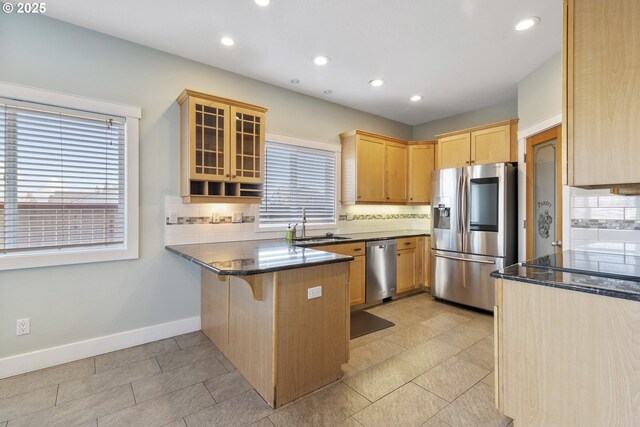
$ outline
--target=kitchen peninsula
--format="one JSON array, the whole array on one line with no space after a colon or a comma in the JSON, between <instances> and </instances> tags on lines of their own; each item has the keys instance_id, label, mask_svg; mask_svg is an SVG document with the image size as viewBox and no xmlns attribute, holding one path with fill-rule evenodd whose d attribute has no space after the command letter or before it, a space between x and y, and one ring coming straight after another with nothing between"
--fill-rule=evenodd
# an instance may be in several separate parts
<instances>
[{"instance_id":1,"label":"kitchen peninsula","mask_svg":"<svg viewBox=\"0 0 640 427\"><path fill-rule=\"evenodd\" d=\"M342 374L340 366L348 361L349 311L348 263L353 257L290 245L282 239L256 241L168 246L167 249L201 266L201 316L203 332L233 364L270 406L276 408L338 379Z\"/></svg>"},{"instance_id":2,"label":"kitchen peninsula","mask_svg":"<svg viewBox=\"0 0 640 427\"><path fill-rule=\"evenodd\" d=\"M496 405L501 412L514 419L517 425L573 425L588 426L611 425L636 425L640 415L640 281L640 258L631 256L566 251L502 269L491 274L496 278L495 343Z\"/></svg>"}]
</instances>

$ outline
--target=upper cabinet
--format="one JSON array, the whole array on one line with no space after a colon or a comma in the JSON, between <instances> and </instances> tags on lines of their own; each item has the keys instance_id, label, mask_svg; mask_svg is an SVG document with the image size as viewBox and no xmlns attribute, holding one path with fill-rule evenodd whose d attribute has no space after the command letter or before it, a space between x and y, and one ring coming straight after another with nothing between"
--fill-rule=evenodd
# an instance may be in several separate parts
<instances>
[{"instance_id":1,"label":"upper cabinet","mask_svg":"<svg viewBox=\"0 0 640 427\"><path fill-rule=\"evenodd\" d=\"M408 148L408 161L409 165L408 178L408 204L430 204L431 198L431 174L435 167L435 158L436 142L424 141L426 142L410 142Z\"/></svg>"},{"instance_id":2,"label":"upper cabinet","mask_svg":"<svg viewBox=\"0 0 640 427\"><path fill-rule=\"evenodd\" d=\"M342 204L369 203L384 203L407 204L407 165L408 161L407 152L407 142L392 138L357 130L341 134L342 148Z\"/></svg>"},{"instance_id":3,"label":"upper cabinet","mask_svg":"<svg viewBox=\"0 0 640 427\"><path fill-rule=\"evenodd\" d=\"M184 90L177 100L180 105L181 169L181 195L184 202L226 202L259 203L262 195L262 184L264 177L265 123L265 108L189 90Z\"/></svg>"},{"instance_id":4,"label":"upper cabinet","mask_svg":"<svg viewBox=\"0 0 640 427\"><path fill-rule=\"evenodd\" d=\"M517 161L517 127L518 119L510 120L458 131L437 135L438 141L438 169L461 167L475 165Z\"/></svg>"},{"instance_id":5,"label":"upper cabinet","mask_svg":"<svg viewBox=\"0 0 640 427\"><path fill-rule=\"evenodd\" d=\"M624 193L633 184L640 183L640 90L640 2L636 0L610 0L604 1L564 0L563 86L563 120L565 125L563 130L567 156L566 183L571 186L586 187L621 187L619 192Z\"/></svg>"}]
</instances>

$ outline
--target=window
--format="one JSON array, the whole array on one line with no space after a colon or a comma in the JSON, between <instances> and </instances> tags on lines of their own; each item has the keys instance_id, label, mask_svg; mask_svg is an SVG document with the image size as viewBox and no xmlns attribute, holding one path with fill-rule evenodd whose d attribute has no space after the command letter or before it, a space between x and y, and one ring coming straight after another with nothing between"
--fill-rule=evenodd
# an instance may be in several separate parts
<instances>
[{"instance_id":1,"label":"window","mask_svg":"<svg viewBox=\"0 0 640 427\"><path fill-rule=\"evenodd\" d=\"M132 189L132 174L137 188L137 169L130 168L131 156L137 158L137 118L78 109L75 104L90 104L103 110L110 104L10 85L0 84L0 103L0 227L0 269L4 269L133 258L137 258L137 189ZM21 91L33 97L18 98L5 95ZM43 97L55 99L64 103L54 104L39 102Z\"/></svg>"},{"instance_id":2,"label":"window","mask_svg":"<svg viewBox=\"0 0 640 427\"><path fill-rule=\"evenodd\" d=\"M291 223L300 223L302 218L302 208L306 208L307 224L336 224L336 152L332 151L267 141L266 147L264 195L260 207L259 218L261 227L266 226L282 226Z\"/></svg>"}]
</instances>

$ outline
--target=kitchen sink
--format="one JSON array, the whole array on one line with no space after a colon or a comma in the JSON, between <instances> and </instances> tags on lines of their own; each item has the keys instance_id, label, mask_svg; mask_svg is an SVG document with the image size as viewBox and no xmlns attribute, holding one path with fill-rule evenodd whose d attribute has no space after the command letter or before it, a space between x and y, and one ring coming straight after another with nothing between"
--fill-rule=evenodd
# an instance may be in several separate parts
<instances>
[{"instance_id":1,"label":"kitchen sink","mask_svg":"<svg viewBox=\"0 0 640 427\"><path fill-rule=\"evenodd\" d=\"M293 239L293 243L300 246L326 242L328 243L346 240L351 239L348 237L340 236L336 236L330 233L326 235L318 236L313 236L302 238Z\"/></svg>"}]
</instances>

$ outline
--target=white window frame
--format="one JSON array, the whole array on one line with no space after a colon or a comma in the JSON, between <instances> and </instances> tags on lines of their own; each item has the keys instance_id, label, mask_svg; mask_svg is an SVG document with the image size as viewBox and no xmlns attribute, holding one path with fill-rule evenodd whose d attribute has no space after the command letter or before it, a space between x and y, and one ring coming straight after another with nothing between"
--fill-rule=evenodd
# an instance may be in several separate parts
<instances>
[{"instance_id":1,"label":"white window frame","mask_svg":"<svg viewBox=\"0 0 640 427\"><path fill-rule=\"evenodd\" d=\"M265 138L265 153L266 151L266 145L271 142L283 145L288 145L296 147L316 149L335 153L336 159L336 188L334 201L335 217L333 223L319 224L308 224L306 230L338 230L338 200L340 199L341 177L341 145L328 143L294 137L271 133L266 133ZM255 233L259 233L272 232L286 229L286 225L268 224L261 224L260 219L260 207L257 205ZM299 224L298 229L300 232L302 224ZM266 178L266 169L265 171L265 180Z\"/></svg>"},{"instance_id":2,"label":"white window frame","mask_svg":"<svg viewBox=\"0 0 640 427\"><path fill-rule=\"evenodd\" d=\"M132 259L139 259L139 120L141 116L141 108L35 88L0 81L0 97L8 98L66 108L122 117L126 118L125 131L125 198L126 202L124 244L113 247L93 247L81 248L77 247L9 252L0 255L0 271L29 268Z\"/></svg>"}]
</instances>

